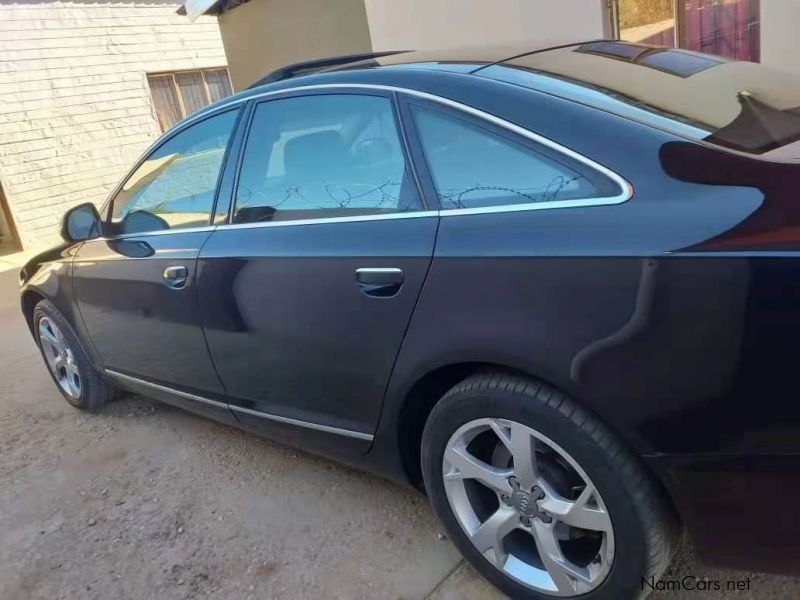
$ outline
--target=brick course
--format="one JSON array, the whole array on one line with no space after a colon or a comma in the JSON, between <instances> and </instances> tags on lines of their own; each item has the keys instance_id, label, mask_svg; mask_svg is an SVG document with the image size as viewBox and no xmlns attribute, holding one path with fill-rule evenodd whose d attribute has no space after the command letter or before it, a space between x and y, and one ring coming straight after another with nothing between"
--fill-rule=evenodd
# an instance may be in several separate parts
<instances>
[{"instance_id":1,"label":"brick course","mask_svg":"<svg viewBox=\"0 0 800 600\"><path fill-rule=\"evenodd\" d=\"M65 209L88 200L102 205L111 189L160 132L155 118L146 73L226 66L226 60L215 17L202 17L194 23L175 13L180 3L166 0L138 0L111 2L66 2L53 0L36 3L3 2L0 6L0 180L24 248L49 244L57 239L57 226Z\"/></svg>"}]
</instances>

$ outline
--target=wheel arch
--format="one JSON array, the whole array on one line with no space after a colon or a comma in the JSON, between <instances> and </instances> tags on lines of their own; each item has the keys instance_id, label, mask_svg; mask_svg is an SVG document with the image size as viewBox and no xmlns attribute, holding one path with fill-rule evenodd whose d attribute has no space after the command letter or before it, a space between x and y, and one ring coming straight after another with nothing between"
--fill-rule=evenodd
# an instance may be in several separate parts
<instances>
[{"instance_id":1,"label":"wheel arch","mask_svg":"<svg viewBox=\"0 0 800 600\"><path fill-rule=\"evenodd\" d=\"M420 376L408 387L401 404L395 426L402 464L406 477L417 489L424 491L420 461L422 432L433 407L446 392L457 384L476 372L491 370L523 376L541 381L545 380L517 367L510 366L501 362L476 360L453 362L436 366Z\"/></svg>"},{"instance_id":2,"label":"wheel arch","mask_svg":"<svg viewBox=\"0 0 800 600\"><path fill-rule=\"evenodd\" d=\"M475 361L477 362L459 362L439 366L422 375L411 385L402 402L395 425L399 452L403 470L409 482L421 492L425 493L421 467L421 447L422 433L431 411L442 396L452 387L477 372L489 370L520 376L544 383L551 387L564 392L563 387L525 370L500 363ZM566 393L575 401L594 414L619 436L622 442L639 461L642 468L650 475L677 517L681 519L678 508L681 504L678 494L668 476L656 469L642 458L643 452L629 438L624 432L595 411L580 398L575 398L573 394Z\"/></svg>"},{"instance_id":3,"label":"wheel arch","mask_svg":"<svg viewBox=\"0 0 800 600\"><path fill-rule=\"evenodd\" d=\"M36 305L41 301L46 299L46 297L40 290L30 287L28 289L24 290L21 296L21 308L28 327L32 335L34 335L33 313Z\"/></svg>"},{"instance_id":4,"label":"wheel arch","mask_svg":"<svg viewBox=\"0 0 800 600\"><path fill-rule=\"evenodd\" d=\"M103 363L86 331L77 307L70 306L64 297L60 295L50 295L38 287L28 284L23 289L21 293L20 306L27 325L32 336L36 339L36 334L33 320L35 308L41 301L47 300L58 310L75 332L82 349L94 367L102 371Z\"/></svg>"}]
</instances>

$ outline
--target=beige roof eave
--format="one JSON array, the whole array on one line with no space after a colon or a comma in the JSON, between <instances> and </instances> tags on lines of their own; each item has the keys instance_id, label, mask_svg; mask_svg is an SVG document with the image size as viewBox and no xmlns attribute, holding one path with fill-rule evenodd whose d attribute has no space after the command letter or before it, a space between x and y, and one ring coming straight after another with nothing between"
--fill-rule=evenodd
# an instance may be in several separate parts
<instances>
[{"instance_id":1,"label":"beige roof eave","mask_svg":"<svg viewBox=\"0 0 800 600\"><path fill-rule=\"evenodd\" d=\"M729 62L720 64L685 78L647 66L581 52L575 52L571 48L530 55L512 60L508 64L548 72L616 91L630 97L643 104L719 129L731 123L740 113L741 107L737 99L739 92L745 91L777 110L784 110L800 106L800 80L761 65L747 62Z\"/></svg>"}]
</instances>

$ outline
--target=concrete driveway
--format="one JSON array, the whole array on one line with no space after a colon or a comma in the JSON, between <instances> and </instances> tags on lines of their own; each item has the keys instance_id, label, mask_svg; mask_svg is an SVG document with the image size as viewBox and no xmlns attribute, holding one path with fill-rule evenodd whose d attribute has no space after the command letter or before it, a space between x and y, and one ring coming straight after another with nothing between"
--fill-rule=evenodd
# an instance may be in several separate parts
<instances>
[{"instance_id":1,"label":"concrete driveway","mask_svg":"<svg viewBox=\"0 0 800 600\"><path fill-rule=\"evenodd\" d=\"M456 550L441 535L425 499L411 490L140 397L128 396L95 416L72 409L56 392L19 313L16 270L0 272L0 598L184 598L205 596L235 600L241 598L381 598L492 599L500 596L462 564ZM751 591L736 593L736 598L800 598L800 579L751 575ZM748 574L720 572L694 565L691 553L684 548L670 576L692 574L719 579L744 579ZM697 595L668 593L665 598Z\"/></svg>"}]
</instances>

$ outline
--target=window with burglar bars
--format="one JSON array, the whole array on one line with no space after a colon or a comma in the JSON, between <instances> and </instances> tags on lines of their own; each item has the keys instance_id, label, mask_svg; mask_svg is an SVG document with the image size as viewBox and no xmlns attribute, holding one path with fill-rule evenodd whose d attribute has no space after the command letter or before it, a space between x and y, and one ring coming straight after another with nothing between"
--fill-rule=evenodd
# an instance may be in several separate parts
<instances>
[{"instance_id":1,"label":"window with burglar bars","mask_svg":"<svg viewBox=\"0 0 800 600\"><path fill-rule=\"evenodd\" d=\"M208 69L154 74L147 76L158 122L163 133L178 121L205 106L231 94L232 88L227 68Z\"/></svg>"}]
</instances>

